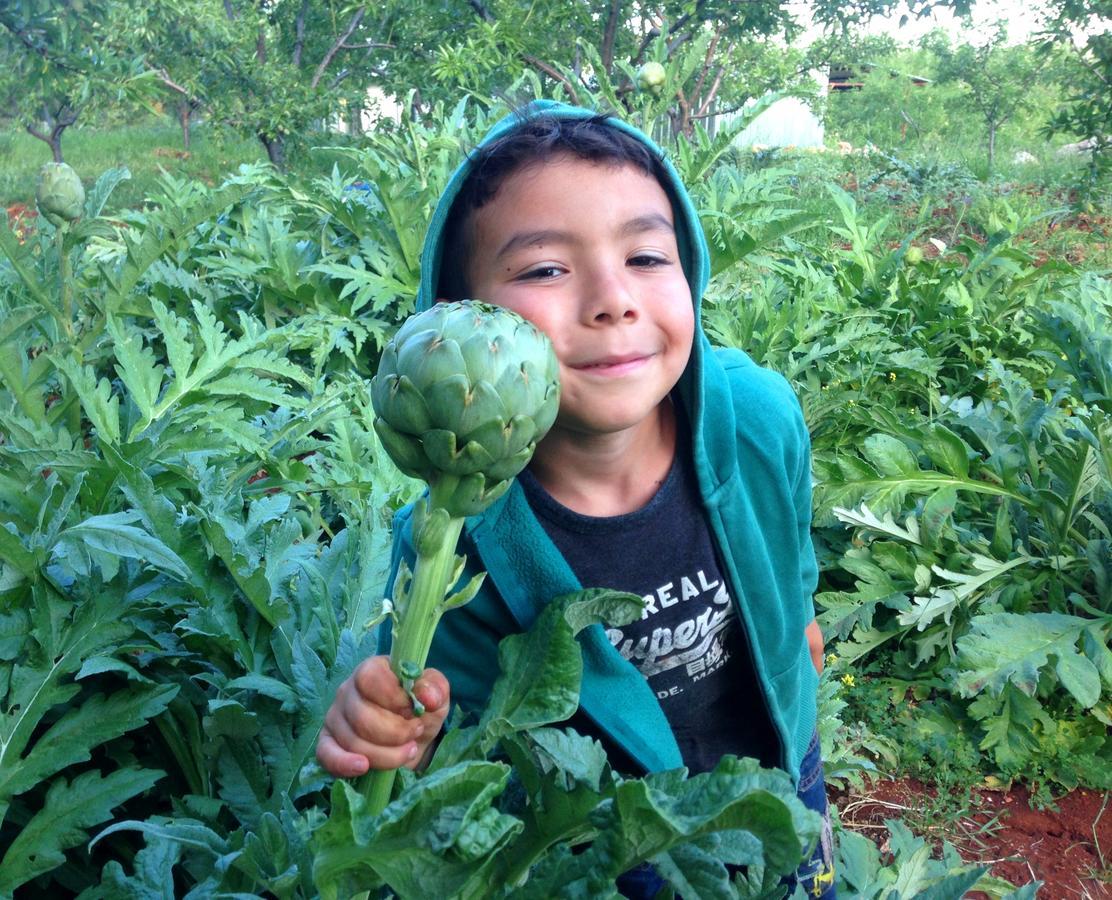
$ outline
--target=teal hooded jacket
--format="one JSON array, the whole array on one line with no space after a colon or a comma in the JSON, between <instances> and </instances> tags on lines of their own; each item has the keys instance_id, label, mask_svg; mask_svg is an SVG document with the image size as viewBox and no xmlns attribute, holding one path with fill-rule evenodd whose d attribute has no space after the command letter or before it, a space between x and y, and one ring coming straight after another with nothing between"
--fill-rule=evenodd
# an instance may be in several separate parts
<instances>
[{"instance_id":1,"label":"teal hooded jacket","mask_svg":"<svg viewBox=\"0 0 1112 900\"><path fill-rule=\"evenodd\" d=\"M811 487L809 438L796 397L782 376L755 365L741 350L712 348L699 323L700 301L709 278L709 256L698 216L678 175L654 143L633 127L614 118L612 124L647 145L662 161L670 183L664 185L673 205L679 249L696 314L696 333L691 358L673 394L684 404L691 433L679 437L689 441L706 517L751 650L757 676L782 750L782 767L795 777L815 729L817 677L804 634L812 618L817 569L810 535ZM497 644L506 635L527 629L549 599L590 585L581 585L532 512L517 482L491 508L465 521L463 550L469 558L465 579L481 569L489 573L480 592L468 605L446 613L439 626L427 663L448 677L454 703L468 710L482 710L497 674ZM612 647L601 626L592 626L579 637L585 658L580 710L648 772L680 767L683 763L671 728L645 678ZM434 213L423 248L418 309L436 302L446 220L471 166L469 157L453 175ZM587 118L591 111L540 100L493 126L483 142L495 139L534 115ZM414 565L409 506L395 518L391 584L403 558ZM383 653L389 644L389 631L383 632Z\"/></svg>"}]
</instances>

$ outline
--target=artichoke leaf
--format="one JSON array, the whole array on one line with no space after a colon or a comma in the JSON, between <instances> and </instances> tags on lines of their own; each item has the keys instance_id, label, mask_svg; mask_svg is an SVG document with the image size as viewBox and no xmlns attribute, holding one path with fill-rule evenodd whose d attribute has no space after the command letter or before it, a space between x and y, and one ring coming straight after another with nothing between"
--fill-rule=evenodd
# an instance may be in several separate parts
<instances>
[{"instance_id":1,"label":"artichoke leaf","mask_svg":"<svg viewBox=\"0 0 1112 900\"><path fill-rule=\"evenodd\" d=\"M453 340L444 339L430 332L429 340L411 341L399 347L398 354L398 371L407 375L422 390L429 391L433 386L446 379L460 379L465 386L469 383L465 374L466 368L458 344Z\"/></svg>"},{"instance_id":2,"label":"artichoke leaf","mask_svg":"<svg viewBox=\"0 0 1112 900\"><path fill-rule=\"evenodd\" d=\"M376 378L372 383L372 401L377 409L384 409L391 424L400 431L408 434L419 435L434 427L425 398L420 391L406 375L391 375L384 378Z\"/></svg>"},{"instance_id":3,"label":"artichoke leaf","mask_svg":"<svg viewBox=\"0 0 1112 900\"><path fill-rule=\"evenodd\" d=\"M484 471L494 463L494 458L479 444L472 441L457 449L457 440L455 432L441 429L435 429L423 435L423 445L425 453L432 464L441 472L453 475L464 476Z\"/></svg>"},{"instance_id":4,"label":"artichoke leaf","mask_svg":"<svg viewBox=\"0 0 1112 900\"><path fill-rule=\"evenodd\" d=\"M511 480L524 469L531 457L536 446L531 442L528 446L512 456L494 462L484 470L491 480Z\"/></svg>"},{"instance_id":5,"label":"artichoke leaf","mask_svg":"<svg viewBox=\"0 0 1112 900\"><path fill-rule=\"evenodd\" d=\"M385 450L401 471L411 477L427 480L432 471L432 467L422 449L421 441L397 431L381 418L376 418L373 424L375 430Z\"/></svg>"},{"instance_id":6,"label":"artichoke leaf","mask_svg":"<svg viewBox=\"0 0 1112 900\"><path fill-rule=\"evenodd\" d=\"M485 332L477 332L460 343L460 350L464 360L468 377L474 383L491 378L492 373L497 372L502 365L501 361L506 352L506 338L500 334L491 335Z\"/></svg>"},{"instance_id":7,"label":"artichoke leaf","mask_svg":"<svg viewBox=\"0 0 1112 900\"><path fill-rule=\"evenodd\" d=\"M466 397L456 426L458 434L470 441L472 432L491 422L503 422L509 417L507 409L493 385L485 381L479 381L473 385Z\"/></svg>"}]
</instances>

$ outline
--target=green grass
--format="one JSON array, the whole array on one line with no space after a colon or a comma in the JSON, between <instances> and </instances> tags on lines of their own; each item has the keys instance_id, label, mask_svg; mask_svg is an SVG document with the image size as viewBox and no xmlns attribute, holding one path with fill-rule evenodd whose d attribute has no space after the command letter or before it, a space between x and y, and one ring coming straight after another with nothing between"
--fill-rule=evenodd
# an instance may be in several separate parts
<instances>
[{"instance_id":1,"label":"green grass","mask_svg":"<svg viewBox=\"0 0 1112 900\"><path fill-rule=\"evenodd\" d=\"M113 205L138 207L151 192L163 170L179 177L195 178L210 183L219 183L225 175L236 170L241 163L266 159L259 141L217 131L203 124L193 128L190 152L182 156L181 131L173 122L147 122L131 125L118 125L108 129L74 127L64 133L62 144L65 159L89 186L102 172L113 167L128 166L133 179L120 185L113 195ZM41 165L52 158L46 144L6 123L0 127L0 205L33 202L36 176Z\"/></svg>"}]
</instances>

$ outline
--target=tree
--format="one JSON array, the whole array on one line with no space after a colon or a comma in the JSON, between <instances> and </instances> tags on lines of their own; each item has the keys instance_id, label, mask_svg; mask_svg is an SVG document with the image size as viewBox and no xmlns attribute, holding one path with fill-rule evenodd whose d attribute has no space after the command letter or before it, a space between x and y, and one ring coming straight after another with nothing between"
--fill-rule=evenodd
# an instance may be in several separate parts
<instances>
[{"instance_id":1,"label":"tree","mask_svg":"<svg viewBox=\"0 0 1112 900\"><path fill-rule=\"evenodd\" d=\"M0 4L0 102L29 133L48 144L55 162L63 162L62 139L65 130L75 124L81 114L113 99L142 94L147 82L136 57L117 41L123 5L106 0L3 0Z\"/></svg>"},{"instance_id":2,"label":"tree","mask_svg":"<svg viewBox=\"0 0 1112 900\"><path fill-rule=\"evenodd\" d=\"M1071 133L1089 142L1092 179L1112 167L1112 0L1056 0L1051 5L1051 17L1047 30L1047 43L1067 48L1072 58L1074 71L1070 83L1072 90L1068 99L1049 121L1049 133Z\"/></svg>"},{"instance_id":3,"label":"tree","mask_svg":"<svg viewBox=\"0 0 1112 900\"><path fill-rule=\"evenodd\" d=\"M574 3L537 4L531 0L443 0L421 4L395 19L389 39L396 49L381 58L382 87L399 97L417 88L417 102L454 101L463 89L483 98L498 95L528 70L546 81L561 83L573 99L581 89L592 90L602 78L616 85L618 99L627 105L636 87L629 73L650 58L670 67L697 42L704 51L698 63L681 82L673 78L677 119L686 123L738 108L770 87L804 82L807 63L791 46L802 29L801 12L809 12L818 23L842 30L873 15L891 12L898 4L893 0L863 0L850 4L833 0L814 0L809 6L785 1L737 3L733 0L584 0ZM917 13L938 5L967 12L969 0L912 0Z\"/></svg>"},{"instance_id":4,"label":"tree","mask_svg":"<svg viewBox=\"0 0 1112 900\"><path fill-rule=\"evenodd\" d=\"M994 169L997 137L1000 127L1015 116L1030 100L1030 90L1046 61L1046 56L1035 53L1029 46L1008 46L1006 28L1003 23L998 23L992 36L982 44L963 44L953 47L943 32L933 31L924 40L924 44L937 58L936 74L940 81L960 84L965 90L968 101L977 111L984 123L988 170L990 174Z\"/></svg>"},{"instance_id":5,"label":"tree","mask_svg":"<svg viewBox=\"0 0 1112 900\"><path fill-rule=\"evenodd\" d=\"M373 8L370 3L338 4L322 0L276 2L249 0L222 0L227 29L222 53L205 59L200 80L206 85L205 99L217 119L250 131L262 142L271 161L280 168L285 167L288 138L308 132L346 108L360 106L376 69L370 53L391 47L380 38L402 6L388 3Z\"/></svg>"}]
</instances>

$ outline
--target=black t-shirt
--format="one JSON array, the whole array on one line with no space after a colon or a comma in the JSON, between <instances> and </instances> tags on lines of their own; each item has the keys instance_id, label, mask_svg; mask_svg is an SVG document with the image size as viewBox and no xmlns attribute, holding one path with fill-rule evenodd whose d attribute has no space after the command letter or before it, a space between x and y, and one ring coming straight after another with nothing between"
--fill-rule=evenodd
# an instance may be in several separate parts
<instances>
[{"instance_id":1,"label":"black t-shirt","mask_svg":"<svg viewBox=\"0 0 1112 900\"><path fill-rule=\"evenodd\" d=\"M779 749L756 678L741 622L722 577L688 454L678 453L665 482L646 506L632 513L611 517L591 517L574 512L555 501L527 470L519 478L533 511L584 587L608 587L641 595L647 603L641 619L623 628L609 628L607 633L614 647L643 673L657 697L675 735L685 764L692 774L710 770L724 754L756 757L766 766L778 765ZM580 718L572 722L576 728L600 736ZM613 764L622 771L623 754Z\"/></svg>"}]
</instances>

